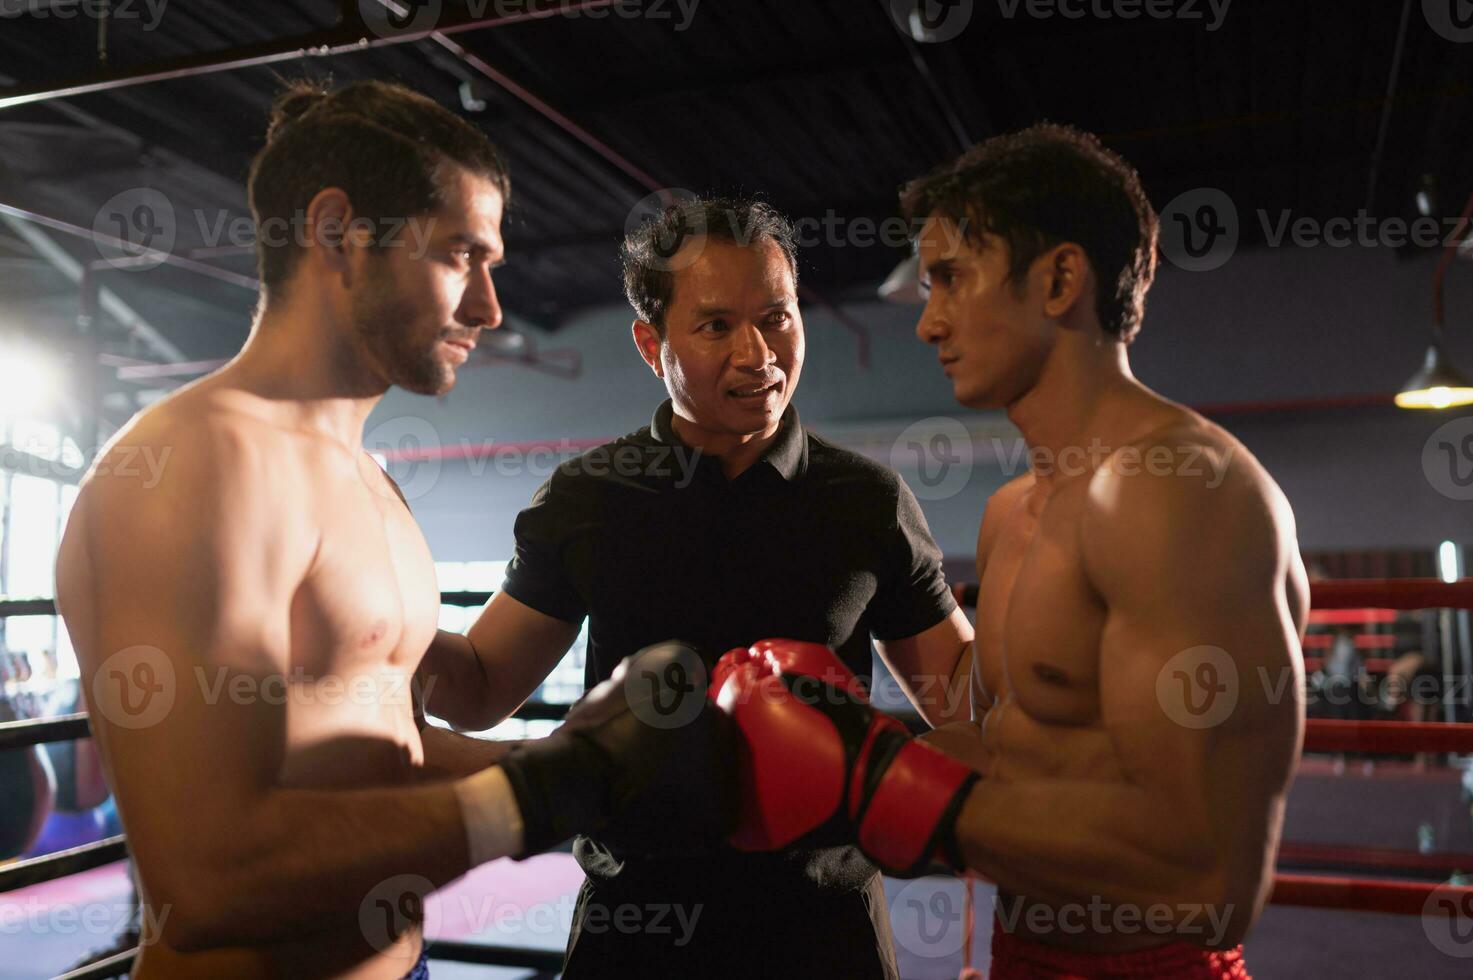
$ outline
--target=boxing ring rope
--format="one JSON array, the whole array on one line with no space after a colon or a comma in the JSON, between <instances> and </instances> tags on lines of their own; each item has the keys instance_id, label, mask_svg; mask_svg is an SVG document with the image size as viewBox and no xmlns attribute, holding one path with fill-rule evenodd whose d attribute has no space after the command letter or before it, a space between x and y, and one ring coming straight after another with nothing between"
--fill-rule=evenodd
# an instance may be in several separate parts
<instances>
[{"instance_id":1,"label":"boxing ring rope","mask_svg":"<svg viewBox=\"0 0 1473 980\"><path fill-rule=\"evenodd\" d=\"M125 835L118 835L88 844L0 866L0 894L83 872L124 859L127 855Z\"/></svg>"},{"instance_id":2,"label":"boxing ring rope","mask_svg":"<svg viewBox=\"0 0 1473 980\"><path fill-rule=\"evenodd\" d=\"M1452 913L1464 918L1473 918L1473 887L1428 883L1354 878L1346 876L1318 876L1281 873L1276 873L1269 901L1277 905L1421 916L1439 914L1452 918Z\"/></svg>"},{"instance_id":3,"label":"boxing ring rope","mask_svg":"<svg viewBox=\"0 0 1473 980\"><path fill-rule=\"evenodd\" d=\"M1438 875L1445 877L1473 868L1473 853L1407 851L1391 848L1382 848L1359 845L1352 846L1285 841L1280 843L1277 861L1280 866L1296 869L1344 869L1350 867L1380 873L1395 871Z\"/></svg>"},{"instance_id":4,"label":"boxing ring rope","mask_svg":"<svg viewBox=\"0 0 1473 980\"><path fill-rule=\"evenodd\" d=\"M1310 583L1310 601L1312 609L1385 609L1406 611L1434 608L1473 609L1473 579L1462 579L1451 583L1436 579L1369 580L1336 580Z\"/></svg>"},{"instance_id":5,"label":"boxing ring rope","mask_svg":"<svg viewBox=\"0 0 1473 980\"><path fill-rule=\"evenodd\" d=\"M67 741L92 737L86 713L79 713L42 719L30 719L0 723L0 751L19 748L27 748L34 745Z\"/></svg>"},{"instance_id":6,"label":"boxing ring rope","mask_svg":"<svg viewBox=\"0 0 1473 980\"><path fill-rule=\"evenodd\" d=\"M1372 721L1368 722L1327 719L1311 719L1306 722L1304 752L1364 752L1380 754L1407 754L1421 752L1473 754L1473 724L1433 722Z\"/></svg>"}]
</instances>

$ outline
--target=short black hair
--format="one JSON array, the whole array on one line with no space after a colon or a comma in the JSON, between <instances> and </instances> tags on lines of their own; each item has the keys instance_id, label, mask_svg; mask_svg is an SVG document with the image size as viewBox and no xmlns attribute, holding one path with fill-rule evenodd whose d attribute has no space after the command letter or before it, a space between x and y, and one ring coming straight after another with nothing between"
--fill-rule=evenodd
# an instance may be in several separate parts
<instances>
[{"instance_id":1,"label":"short black hair","mask_svg":"<svg viewBox=\"0 0 1473 980\"><path fill-rule=\"evenodd\" d=\"M329 84L301 80L286 86L273 103L265 145L252 162L248 180L250 205L258 230L284 220L290 228L319 192L333 186L345 191L356 213L371 220L408 219L430 213L444 202L449 163L492 181L507 202L511 196L507 164L485 133L452 111L402 85L375 81L354 83L334 91ZM290 278L304 249L293 235L280 240L258 232L257 253L263 292L267 297Z\"/></svg>"},{"instance_id":2,"label":"short black hair","mask_svg":"<svg viewBox=\"0 0 1473 980\"><path fill-rule=\"evenodd\" d=\"M678 201L665 208L652 220L643 223L627 235L621 249L625 294L640 320L652 324L663 338L666 317L673 294L677 269L671 262L687 241L702 235L747 247L765 238L777 244L788 262L796 283L798 278L797 237L791 221L779 211L761 200L714 197Z\"/></svg>"},{"instance_id":3,"label":"short black hair","mask_svg":"<svg viewBox=\"0 0 1473 980\"><path fill-rule=\"evenodd\" d=\"M1096 309L1102 329L1127 343L1134 339L1143 321L1146 294L1155 276L1158 221L1132 165L1102 145L1096 136L1068 126L1045 123L987 140L947 164L903 187L900 203L907 219L922 220L937 215L962 223L967 240L980 247L986 232L1005 240L1010 258L1009 281L1021 286L1032 263L1046 251L1066 241L1079 245L1090 261L1099 284Z\"/></svg>"}]
</instances>

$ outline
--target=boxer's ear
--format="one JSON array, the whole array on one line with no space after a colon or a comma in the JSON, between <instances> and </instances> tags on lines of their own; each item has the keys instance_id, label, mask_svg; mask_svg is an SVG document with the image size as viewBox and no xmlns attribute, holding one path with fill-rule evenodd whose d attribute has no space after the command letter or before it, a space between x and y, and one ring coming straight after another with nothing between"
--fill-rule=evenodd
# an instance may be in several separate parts
<instances>
[{"instance_id":1,"label":"boxer's ear","mask_svg":"<svg viewBox=\"0 0 1473 980\"><path fill-rule=\"evenodd\" d=\"M1044 313L1053 318L1064 318L1075 304L1081 301L1089 291L1092 280L1089 261L1082 248L1075 243L1066 242L1057 246L1043 257L1045 287Z\"/></svg>"},{"instance_id":2,"label":"boxer's ear","mask_svg":"<svg viewBox=\"0 0 1473 980\"><path fill-rule=\"evenodd\" d=\"M354 217L352 205L347 193L340 188L330 187L319 192L308 205L305 217L302 246L328 269L337 275L346 277L350 273L347 244Z\"/></svg>"}]
</instances>

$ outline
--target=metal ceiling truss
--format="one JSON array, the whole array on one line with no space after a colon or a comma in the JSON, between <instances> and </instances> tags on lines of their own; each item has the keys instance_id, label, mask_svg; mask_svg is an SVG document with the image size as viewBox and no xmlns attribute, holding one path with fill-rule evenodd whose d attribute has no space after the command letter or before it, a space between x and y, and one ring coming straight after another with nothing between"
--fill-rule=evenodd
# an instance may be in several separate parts
<instances>
[{"instance_id":1,"label":"metal ceiling truss","mask_svg":"<svg viewBox=\"0 0 1473 980\"><path fill-rule=\"evenodd\" d=\"M107 69L56 87L41 86L0 97L0 110L76 96L311 57L326 57L431 39L467 66L563 130L648 191L667 191L667 186L558 110L452 39L451 35L550 17L573 10L587 10L608 6L617 0L527 0L527 10L484 17L486 5L442 13L433 27L416 29L411 8L395 0L341 0L339 24L309 34L234 47L221 51L185 56L127 69ZM824 308L839 324L856 336L860 368L869 368L870 338L866 326L816 291L800 286L800 295ZM255 289L257 281L188 258L150 251L139 260L162 262ZM91 231L0 204L0 214L42 223L62 232L92 235ZM377 22L371 30L363 13L364 4L377 4L386 12L385 24L405 23L404 30L387 31Z\"/></svg>"},{"instance_id":2,"label":"metal ceiling truss","mask_svg":"<svg viewBox=\"0 0 1473 980\"><path fill-rule=\"evenodd\" d=\"M125 69L109 68L57 85L41 85L0 96L0 110L58 99L109 91L156 82L181 79L314 57L326 57L416 42L438 34L442 36L548 18L565 12L610 6L617 0L526 0L524 10L487 16L488 3L472 4L464 10L444 11L433 27L416 29L411 22L403 29L395 29L394 22L407 14L403 5L383 5L392 15L383 24L366 22L358 0L341 0L339 22L331 27L301 35L258 42L200 54L192 54Z\"/></svg>"}]
</instances>

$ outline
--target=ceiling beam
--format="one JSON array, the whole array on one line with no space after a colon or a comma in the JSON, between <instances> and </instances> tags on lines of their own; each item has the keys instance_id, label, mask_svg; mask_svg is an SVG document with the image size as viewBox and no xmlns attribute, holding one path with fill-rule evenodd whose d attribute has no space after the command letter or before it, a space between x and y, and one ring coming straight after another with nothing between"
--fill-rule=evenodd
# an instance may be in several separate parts
<instances>
[{"instance_id":1,"label":"ceiling beam","mask_svg":"<svg viewBox=\"0 0 1473 980\"><path fill-rule=\"evenodd\" d=\"M110 289L99 287L97 295L99 307L157 354L170 361L183 361L184 353L164 336L130 305ZM31 223L13 215L0 212L0 220L52 266L81 289L87 271L83 264L74 258L43 231Z\"/></svg>"},{"instance_id":2,"label":"ceiling beam","mask_svg":"<svg viewBox=\"0 0 1473 980\"><path fill-rule=\"evenodd\" d=\"M41 85L0 96L0 111L21 106L157 82L181 79L308 58L322 58L415 42L429 38L547 18L576 10L606 7L617 0L527 0L528 10L479 17L471 8L443 12L434 26L379 36L365 24L354 3L343 4L344 17L336 25L306 34L242 45L231 48L152 62L140 66L99 71L59 85ZM487 7L480 5L480 13L484 15Z\"/></svg>"}]
</instances>

